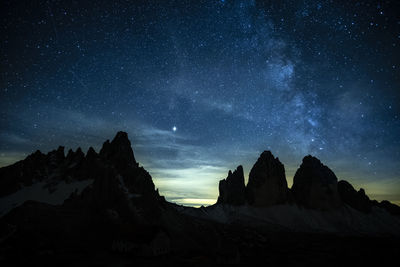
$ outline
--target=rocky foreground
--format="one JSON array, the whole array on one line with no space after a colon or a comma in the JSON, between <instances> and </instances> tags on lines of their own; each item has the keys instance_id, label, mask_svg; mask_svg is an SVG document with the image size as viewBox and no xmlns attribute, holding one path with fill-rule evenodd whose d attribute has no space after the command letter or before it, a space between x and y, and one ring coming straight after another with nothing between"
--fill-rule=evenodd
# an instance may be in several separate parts
<instances>
[{"instance_id":1,"label":"rocky foreground","mask_svg":"<svg viewBox=\"0 0 400 267\"><path fill-rule=\"evenodd\" d=\"M244 183L243 167L239 166L219 183L219 195L217 203L209 207L197 209L179 206L168 202L156 190L150 174L136 161L127 134L120 131L111 142L107 140L98 153L91 147L85 155L79 147L75 152L70 150L65 157L63 146L45 155L38 150L24 160L0 169L0 263L14 265L38 261L42 264L73 265L98 265L168 263L199 264L222 263L340 263L345 260L356 263L376 261L381 264L396 259L399 252L400 220L400 208L387 201L378 202L369 199L362 188L357 192L349 182L339 181L333 172L315 157L306 156L295 175L292 188L288 188L283 164L268 151L262 153L250 172L248 184Z\"/></svg>"}]
</instances>

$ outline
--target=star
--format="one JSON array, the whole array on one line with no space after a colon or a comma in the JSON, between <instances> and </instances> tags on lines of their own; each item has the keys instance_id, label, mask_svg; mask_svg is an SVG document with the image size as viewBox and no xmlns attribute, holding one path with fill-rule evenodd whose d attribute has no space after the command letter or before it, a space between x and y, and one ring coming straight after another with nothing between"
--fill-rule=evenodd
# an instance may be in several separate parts
<instances>
[{"instance_id":1,"label":"star","mask_svg":"<svg viewBox=\"0 0 400 267\"><path fill-rule=\"evenodd\" d=\"M78 4L66 9L60 1L45 1L45 11L31 10L20 1L1 14L4 20L2 48L5 70L1 74L0 105L0 153L0 166L22 159L23 154L40 148L49 151L60 145L87 148L97 144L97 137L110 138L110 129L125 130L132 136L139 136L132 145L147 148L134 154L150 163L152 153L169 162L160 175L160 192L173 192L166 198L188 193L173 184L165 187L165 181L180 171L183 179L200 173L206 175L203 182L212 185L223 170L235 162L250 166L259 152L268 149L281 158L287 169L295 170L305 155L315 154L325 159L330 167L339 171L351 170L351 176L368 183L381 176L395 184L386 188L400 199L399 187L400 159L399 122L400 92L397 88L400 71L398 53L399 42L398 19L395 12L398 0L383 1L375 8L352 1L343 7L338 1L293 0L297 9L255 1L191 1L176 0L173 6L161 0L159 6L144 2L133 8L126 2L104 7L92 0L88 6ZM210 194L216 187L202 187L197 193L199 198L218 197ZM359 165L360 155L373 154L372 158ZM368 167L368 162L378 169L375 178ZM35 35L22 36L20 32L30 32L34 24ZM212 173L204 172L204 166L213 166ZM246 156L240 156L238 151L246 151ZM94 26L93 20L102 22Z\"/></svg>"}]
</instances>

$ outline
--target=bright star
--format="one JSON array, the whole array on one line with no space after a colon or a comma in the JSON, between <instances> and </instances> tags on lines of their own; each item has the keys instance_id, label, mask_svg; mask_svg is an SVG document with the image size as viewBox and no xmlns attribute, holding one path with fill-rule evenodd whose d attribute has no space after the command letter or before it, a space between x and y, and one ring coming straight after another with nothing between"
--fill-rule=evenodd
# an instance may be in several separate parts
<instances>
[{"instance_id":1,"label":"bright star","mask_svg":"<svg viewBox=\"0 0 400 267\"><path fill-rule=\"evenodd\" d=\"M174 133L175 132L177 131L177 127L175 126L174 125L172 129Z\"/></svg>"}]
</instances>

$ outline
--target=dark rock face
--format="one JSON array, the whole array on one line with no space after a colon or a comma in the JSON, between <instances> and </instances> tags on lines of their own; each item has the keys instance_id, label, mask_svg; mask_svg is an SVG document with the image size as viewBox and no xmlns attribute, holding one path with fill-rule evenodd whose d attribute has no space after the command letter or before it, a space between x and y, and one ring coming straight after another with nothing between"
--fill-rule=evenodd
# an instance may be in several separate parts
<instances>
[{"instance_id":1,"label":"dark rock face","mask_svg":"<svg viewBox=\"0 0 400 267\"><path fill-rule=\"evenodd\" d=\"M67 247L76 246L82 242L91 242L91 246L101 244L105 247L109 247L110 239L114 237L114 231L124 224L128 225L130 229L136 229L140 226L160 225L162 218L162 210L166 204L165 199L156 191L151 176L143 167L139 167L134 158L132 150L126 133L119 132L112 142L106 142L100 155L91 147L85 156L80 148L75 151L70 150L65 158L62 147L45 155L38 151L28 157L24 160L5 168L0 168L0 185L6 185L7 191L2 187L0 189L7 193L13 190L18 190L19 182L32 183L40 181L57 186L60 181L71 182L84 179L89 179L94 181L85 187L82 192L72 191L69 197L60 205L52 205L30 200L13 209L0 218L0 224L11 225L13 231L10 238L16 240L17 247L29 239L28 248L40 249L42 244L56 244Z\"/></svg>"},{"instance_id":2,"label":"dark rock face","mask_svg":"<svg viewBox=\"0 0 400 267\"><path fill-rule=\"evenodd\" d=\"M46 173L47 172L46 163L48 159L48 155L45 155L38 150L30 155L24 160L16 163L12 165L0 168L0 197L16 192L18 190L23 186L27 186L31 185L34 180L41 181Z\"/></svg>"},{"instance_id":3,"label":"dark rock face","mask_svg":"<svg viewBox=\"0 0 400 267\"><path fill-rule=\"evenodd\" d=\"M120 181L127 190L132 194L156 194L155 187L150 175L144 168L139 166L135 159L127 133L123 132L118 132L115 137L110 143L107 139L99 153L100 161L112 166L115 174L119 176Z\"/></svg>"},{"instance_id":4,"label":"dark rock face","mask_svg":"<svg viewBox=\"0 0 400 267\"><path fill-rule=\"evenodd\" d=\"M248 203L255 206L268 206L285 203L288 199L288 188L285 173L284 165L278 160L280 159L274 157L270 151L264 151L257 160L250 172L249 179L246 190L246 194Z\"/></svg>"},{"instance_id":5,"label":"dark rock face","mask_svg":"<svg viewBox=\"0 0 400 267\"><path fill-rule=\"evenodd\" d=\"M295 200L298 204L307 208L323 210L329 210L337 208L341 206L341 202L337 187L337 177L328 167L324 165L316 158L309 155L303 158L303 161L299 169L297 170L293 180L292 192L294 196Z\"/></svg>"},{"instance_id":6,"label":"dark rock face","mask_svg":"<svg viewBox=\"0 0 400 267\"><path fill-rule=\"evenodd\" d=\"M129 141L127 133L123 132L118 132L117 134L111 142L111 144L108 139L103 145L102 149L100 151L99 155L105 159L111 162L115 165L117 169L122 170L129 167L137 167L137 163L134 156L130 141Z\"/></svg>"},{"instance_id":7,"label":"dark rock face","mask_svg":"<svg viewBox=\"0 0 400 267\"><path fill-rule=\"evenodd\" d=\"M64 147L60 146L57 150L50 151L48 154L44 154L39 151L37 151L27 157L27 158L7 167L0 168L0 197L2 197L13 193L25 186L30 186L35 183L40 182L52 183L57 182L64 181L68 183L72 181L79 181L88 179L92 179L98 174L91 171L95 169L94 162L89 158L89 152L87 158L79 147L75 152L69 149L66 158L64 154ZM97 153L93 150L91 156L97 156Z\"/></svg>"},{"instance_id":8,"label":"dark rock face","mask_svg":"<svg viewBox=\"0 0 400 267\"><path fill-rule=\"evenodd\" d=\"M391 215L400 216L400 207L386 200L384 200L380 202L374 201L373 201L372 205L384 209L389 213L390 213Z\"/></svg>"},{"instance_id":9,"label":"dark rock face","mask_svg":"<svg viewBox=\"0 0 400 267\"><path fill-rule=\"evenodd\" d=\"M38 151L28 156L27 158L7 167L0 168L0 197L14 193L24 186L30 186L35 183L44 181L48 184L54 185L62 181L69 182L93 179L95 185L101 187L98 191L106 190L110 183L123 188L127 194L133 194L146 195L154 197L158 196L154 184L150 175L143 167L139 167L135 159L127 133L119 132L111 142L106 141L98 155L91 146L85 156L80 147L75 151L69 150L66 157L64 154L64 147L60 146L58 149L45 154ZM106 195L99 194L99 198L106 201Z\"/></svg>"},{"instance_id":10,"label":"dark rock face","mask_svg":"<svg viewBox=\"0 0 400 267\"><path fill-rule=\"evenodd\" d=\"M51 167L55 167L55 168L61 164L65 159L64 148L63 146L59 146L57 150L54 150L50 152L47 154L48 162L49 163Z\"/></svg>"},{"instance_id":11,"label":"dark rock face","mask_svg":"<svg viewBox=\"0 0 400 267\"><path fill-rule=\"evenodd\" d=\"M72 164L77 162L81 162L85 157L85 156L80 147L74 152L71 148L69 151L68 151L66 159L68 163Z\"/></svg>"},{"instance_id":12,"label":"dark rock face","mask_svg":"<svg viewBox=\"0 0 400 267\"><path fill-rule=\"evenodd\" d=\"M245 202L245 192L244 175L242 166L238 166L234 172L229 171L227 178L219 182L219 195L217 203L221 203L233 205L243 205Z\"/></svg>"},{"instance_id":13,"label":"dark rock face","mask_svg":"<svg viewBox=\"0 0 400 267\"><path fill-rule=\"evenodd\" d=\"M366 194L365 193L364 189L361 188L358 192L354 189L352 185L346 181L342 180L338 182L337 188L341 199L343 203L344 203L355 209L365 213L369 213L371 210L372 204L370 200Z\"/></svg>"}]
</instances>

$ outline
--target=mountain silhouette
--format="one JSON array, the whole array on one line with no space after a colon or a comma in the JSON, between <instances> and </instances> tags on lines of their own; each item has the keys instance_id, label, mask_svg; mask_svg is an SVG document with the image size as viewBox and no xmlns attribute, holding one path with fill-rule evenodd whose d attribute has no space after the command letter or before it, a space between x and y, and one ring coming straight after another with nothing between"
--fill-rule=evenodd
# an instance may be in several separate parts
<instances>
[{"instance_id":1,"label":"mountain silhouette","mask_svg":"<svg viewBox=\"0 0 400 267\"><path fill-rule=\"evenodd\" d=\"M287 255L278 249L286 248L292 260L302 253L302 249L297 249L298 244L311 247L308 253L312 256L321 256L313 245L319 242L333 250L339 243L341 248L333 253L347 253L348 246L358 246L358 253L366 257L397 256L392 250L380 251L396 243L400 234L400 207L386 201L370 200L363 189L356 191L348 181L338 181L335 174L315 157L306 156L295 175L292 188L288 188L284 165L267 150L262 153L250 171L248 184L245 185L243 166L239 166L224 179L219 182L219 195L217 203L208 207L196 208L180 206L169 202L157 191L150 175L136 160L127 133L119 131L112 141L106 140L98 154L91 146L85 155L80 147L75 151L69 150L65 157L63 146L46 154L37 151L17 163L0 169L0 228L0 257L6 263L31 259L42 261L54 261L65 260L72 265L77 261L93 260L100 250L110 259L114 260L122 253L127 253L142 263L157 262L164 257L170 262L235 263L251 263L266 262L263 250L272 251L278 255ZM365 237L376 242L385 242L374 255L365 254ZM272 262L277 262L278 258L268 258ZM76 251L83 253L76 256Z\"/></svg>"},{"instance_id":2,"label":"mountain silhouette","mask_svg":"<svg viewBox=\"0 0 400 267\"><path fill-rule=\"evenodd\" d=\"M260 156L250 172L248 185L245 187L244 180L243 169L240 165L233 173L229 171L228 177L219 183L219 195L217 204L242 205L246 204L257 207L266 207L281 204L293 204L310 209L323 210L333 210L347 205L357 210L368 214L373 206L382 208L392 215L399 215L400 207L386 200L379 203L375 200L371 201L362 188L357 192L350 183L344 180L339 181L333 171L326 166L322 164L320 160L310 155L304 157L299 169L295 172L292 189L288 189L285 173L284 165L268 151L264 151ZM243 191L247 191L245 197Z\"/></svg>"}]
</instances>

